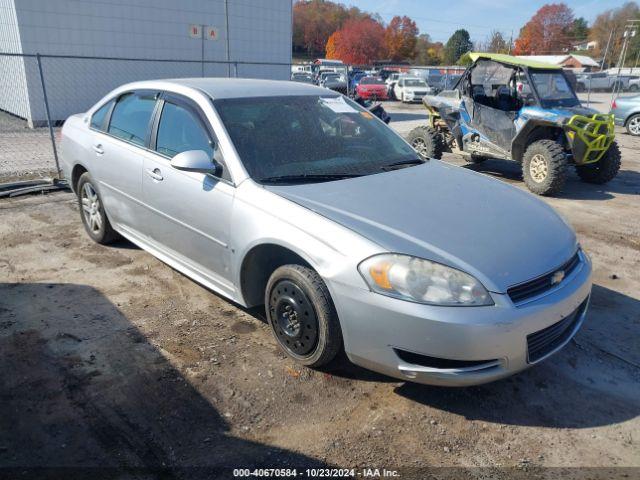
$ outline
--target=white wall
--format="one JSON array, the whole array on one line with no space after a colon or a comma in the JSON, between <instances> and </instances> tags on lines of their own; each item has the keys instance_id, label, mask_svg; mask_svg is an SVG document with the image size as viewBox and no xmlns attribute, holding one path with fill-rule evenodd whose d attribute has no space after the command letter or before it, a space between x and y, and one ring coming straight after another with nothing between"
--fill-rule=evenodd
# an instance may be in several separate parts
<instances>
[{"instance_id":1,"label":"white wall","mask_svg":"<svg viewBox=\"0 0 640 480\"><path fill-rule=\"evenodd\" d=\"M0 110L4 110L24 118L29 117L29 105L27 93L26 77L23 59L18 57L0 56ZM0 52L11 53L22 53L14 0L0 0Z\"/></svg>"},{"instance_id":2,"label":"white wall","mask_svg":"<svg viewBox=\"0 0 640 480\"><path fill-rule=\"evenodd\" d=\"M19 28L19 44L23 53L30 53L128 58L190 60L194 62L150 62L132 61L42 58L52 117L58 121L73 113L84 111L110 90L129 81L158 78L202 76L202 40L190 38L188 28L191 23L215 26L219 35L217 41L204 41L204 57L207 62L227 60L225 0L59 0L53 1L31 0L0 0L0 4L17 5L14 16ZM289 80L291 55L291 26L292 0L228 0L229 18L229 58L237 62L273 62L286 64L281 66L241 64L229 67L225 64L205 63L204 76L240 76ZM45 119L37 68L26 67L26 80L30 98L28 115L16 113L37 121Z\"/></svg>"}]
</instances>

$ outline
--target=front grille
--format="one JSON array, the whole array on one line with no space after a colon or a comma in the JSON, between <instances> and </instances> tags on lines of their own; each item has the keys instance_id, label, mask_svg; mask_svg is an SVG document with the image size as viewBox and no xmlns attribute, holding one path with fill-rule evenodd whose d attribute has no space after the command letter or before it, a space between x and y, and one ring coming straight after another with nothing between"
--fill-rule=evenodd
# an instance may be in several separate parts
<instances>
[{"instance_id":1,"label":"front grille","mask_svg":"<svg viewBox=\"0 0 640 480\"><path fill-rule=\"evenodd\" d=\"M426 95L426 92L420 91L416 91L415 90L414 95Z\"/></svg>"},{"instance_id":2,"label":"front grille","mask_svg":"<svg viewBox=\"0 0 640 480\"><path fill-rule=\"evenodd\" d=\"M567 262L554 271L532 280L509 288L507 293L515 305L542 294L556 286L558 282L554 282L554 276L560 271L564 272L564 278L571 274L577 267L580 263L580 258L578 251Z\"/></svg>"},{"instance_id":3,"label":"front grille","mask_svg":"<svg viewBox=\"0 0 640 480\"><path fill-rule=\"evenodd\" d=\"M528 358L529 363L535 362L557 349L570 339L575 329L576 325L580 322L581 316L589 300L585 300L574 312L560 321L546 328L527 336Z\"/></svg>"}]
</instances>

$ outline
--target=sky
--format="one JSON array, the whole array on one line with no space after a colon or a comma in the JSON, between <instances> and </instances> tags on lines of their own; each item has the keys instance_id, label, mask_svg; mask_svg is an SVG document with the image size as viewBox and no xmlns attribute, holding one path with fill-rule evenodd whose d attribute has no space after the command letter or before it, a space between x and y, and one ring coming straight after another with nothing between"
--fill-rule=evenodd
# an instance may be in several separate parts
<instances>
[{"instance_id":1,"label":"sky","mask_svg":"<svg viewBox=\"0 0 640 480\"><path fill-rule=\"evenodd\" d=\"M466 28L471 35L472 41L485 41L493 29L500 30L508 40L513 29L514 38L518 36L519 30L535 13L544 3L552 3L552 0L446 0L335 0L347 5L352 5L369 12L378 13L386 23L395 15L408 15L415 21L421 33L428 33L434 41L445 42L457 28ZM572 9L576 17L583 17L590 23L604 10L621 6L625 0L563 0Z\"/></svg>"}]
</instances>

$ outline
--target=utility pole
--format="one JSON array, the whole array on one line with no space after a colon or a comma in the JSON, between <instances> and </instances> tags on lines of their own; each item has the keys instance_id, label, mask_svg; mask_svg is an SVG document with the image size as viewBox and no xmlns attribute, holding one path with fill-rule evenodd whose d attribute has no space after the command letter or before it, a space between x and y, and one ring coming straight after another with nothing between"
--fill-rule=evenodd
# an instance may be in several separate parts
<instances>
[{"instance_id":1,"label":"utility pole","mask_svg":"<svg viewBox=\"0 0 640 480\"><path fill-rule=\"evenodd\" d=\"M609 48L615 29L610 32L610 34L609 39L608 39L603 57L601 64L601 70L605 69L604 68L605 61Z\"/></svg>"},{"instance_id":2,"label":"utility pole","mask_svg":"<svg viewBox=\"0 0 640 480\"><path fill-rule=\"evenodd\" d=\"M612 93L611 104L614 101L616 94L620 92L622 89L619 78L626 59L627 52L630 39L636 36L637 31L640 26L640 20L630 20L626 26L623 35L623 44L618 63L618 70Z\"/></svg>"}]
</instances>

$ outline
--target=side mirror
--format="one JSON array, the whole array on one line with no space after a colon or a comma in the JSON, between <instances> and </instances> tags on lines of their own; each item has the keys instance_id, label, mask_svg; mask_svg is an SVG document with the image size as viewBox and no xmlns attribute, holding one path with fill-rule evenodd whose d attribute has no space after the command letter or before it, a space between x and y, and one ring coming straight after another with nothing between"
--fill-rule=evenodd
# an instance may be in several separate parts
<instances>
[{"instance_id":1,"label":"side mirror","mask_svg":"<svg viewBox=\"0 0 640 480\"><path fill-rule=\"evenodd\" d=\"M220 164L209 156L204 150L189 150L178 154L173 157L170 162L172 167L184 171L197 172L207 174L211 174L219 176L221 168Z\"/></svg>"}]
</instances>

